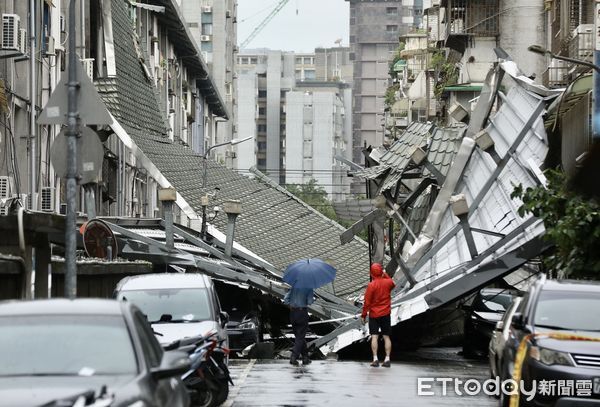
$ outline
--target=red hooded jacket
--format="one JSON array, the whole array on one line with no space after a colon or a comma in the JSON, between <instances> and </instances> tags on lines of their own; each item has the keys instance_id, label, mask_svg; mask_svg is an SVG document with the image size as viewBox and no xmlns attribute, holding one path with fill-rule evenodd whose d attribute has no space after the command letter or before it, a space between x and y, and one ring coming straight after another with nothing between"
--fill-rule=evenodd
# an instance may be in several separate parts
<instances>
[{"instance_id":1,"label":"red hooded jacket","mask_svg":"<svg viewBox=\"0 0 600 407\"><path fill-rule=\"evenodd\" d=\"M362 318L365 318L368 313L370 318L378 318L391 314L391 292L395 285L394 281L383 271L382 265L378 263L371 264L370 271L372 280L367 287L364 298L364 304L362 312Z\"/></svg>"}]
</instances>

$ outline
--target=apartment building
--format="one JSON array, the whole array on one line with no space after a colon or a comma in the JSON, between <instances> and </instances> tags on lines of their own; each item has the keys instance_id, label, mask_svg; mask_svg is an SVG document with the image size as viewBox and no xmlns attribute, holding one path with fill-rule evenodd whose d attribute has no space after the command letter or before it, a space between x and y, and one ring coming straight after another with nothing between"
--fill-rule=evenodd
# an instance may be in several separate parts
<instances>
[{"instance_id":1,"label":"apartment building","mask_svg":"<svg viewBox=\"0 0 600 407\"><path fill-rule=\"evenodd\" d=\"M236 85L236 78L234 73L237 51L237 0L181 0L181 8L188 28L201 51L202 58L208 66L211 75L220 93L223 97L230 116L230 120L218 120L216 124L216 131L213 137L205 139L202 150L208 146L228 141L233 138L235 121ZM233 168L236 155L234 148L215 150L215 158L229 167Z\"/></svg>"},{"instance_id":2,"label":"apartment building","mask_svg":"<svg viewBox=\"0 0 600 407\"><path fill-rule=\"evenodd\" d=\"M378 146L384 143L384 100L386 91L390 83L389 70L389 63L392 59L398 46L398 36L407 34L411 28L420 23L422 11L422 1L356 0L347 0L350 4L350 59L354 62L353 75L353 160L358 163L364 163L362 149L370 145Z\"/></svg>"}]
</instances>

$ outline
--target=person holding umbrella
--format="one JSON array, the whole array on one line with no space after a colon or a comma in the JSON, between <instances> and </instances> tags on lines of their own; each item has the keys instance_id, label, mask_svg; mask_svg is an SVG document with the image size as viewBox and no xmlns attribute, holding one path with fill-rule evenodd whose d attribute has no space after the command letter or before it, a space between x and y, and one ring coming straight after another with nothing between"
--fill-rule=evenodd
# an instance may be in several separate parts
<instances>
[{"instance_id":1,"label":"person holding umbrella","mask_svg":"<svg viewBox=\"0 0 600 407\"><path fill-rule=\"evenodd\" d=\"M369 331L371 335L371 346L373 357L372 367L379 367L378 354L378 342L379 334L383 335L385 347L385 358L382 367L391 367L390 356L392 346L390 337L391 331L391 292L395 285L394 281L385 272L381 264L377 263L373 263L370 267L370 271L372 280L367 287L364 297L364 303L361 318L363 324L365 323L367 314L369 315Z\"/></svg>"},{"instance_id":2,"label":"person holding umbrella","mask_svg":"<svg viewBox=\"0 0 600 407\"><path fill-rule=\"evenodd\" d=\"M290 285L290 289L286 294L284 298L284 303L290 307L290 320L295 339L290 360L290 365L299 366L298 358L302 358L302 364L307 365L311 363L308 353L307 343L305 338L308 328L309 319L308 310L308 306L314 302L314 289L318 288L324 285L332 282L335 278L336 272L335 268L319 259L302 259L288 266L285 271L283 276L283 280Z\"/></svg>"}]
</instances>

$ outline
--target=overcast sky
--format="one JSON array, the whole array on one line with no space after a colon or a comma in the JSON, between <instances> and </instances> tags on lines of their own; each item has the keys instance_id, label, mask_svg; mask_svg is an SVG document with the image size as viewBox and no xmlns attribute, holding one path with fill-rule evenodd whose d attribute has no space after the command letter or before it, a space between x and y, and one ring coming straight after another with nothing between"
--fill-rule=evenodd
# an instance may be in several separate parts
<instances>
[{"instance_id":1,"label":"overcast sky","mask_svg":"<svg viewBox=\"0 0 600 407\"><path fill-rule=\"evenodd\" d=\"M267 48L281 50L303 52L313 52L316 47L334 47L337 39L342 39L342 45L348 45L349 19L349 3L344 0L289 0L288 2L247 46L247 48ZM250 34L269 14L281 0L238 0L238 44L242 43Z\"/></svg>"}]
</instances>

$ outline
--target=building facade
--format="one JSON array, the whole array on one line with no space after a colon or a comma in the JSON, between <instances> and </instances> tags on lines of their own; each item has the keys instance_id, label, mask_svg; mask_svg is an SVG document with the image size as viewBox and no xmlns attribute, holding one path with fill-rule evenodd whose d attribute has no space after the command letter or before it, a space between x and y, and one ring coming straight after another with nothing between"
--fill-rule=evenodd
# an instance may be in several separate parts
<instances>
[{"instance_id":1,"label":"building facade","mask_svg":"<svg viewBox=\"0 0 600 407\"><path fill-rule=\"evenodd\" d=\"M205 140L201 150L215 144L230 141L233 137L235 120L236 86L236 78L234 74L234 68L237 52L237 0L181 0L181 7L188 28L201 51L202 57L208 66L212 77L220 93L223 97L231 120L217 120L215 134ZM229 167L233 168L236 157L235 151L232 147L215 150L215 158Z\"/></svg>"},{"instance_id":2,"label":"building facade","mask_svg":"<svg viewBox=\"0 0 600 407\"><path fill-rule=\"evenodd\" d=\"M351 88L339 80L327 80L327 71L331 75L344 73L349 78L350 67L347 49L332 50L319 49L314 53L299 53L265 50L244 50L239 54L237 70L239 103L237 107L238 127L237 138L252 136L256 139L253 152L249 145L238 145L238 170L245 173L252 164L282 186L287 183L303 183L313 178L320 180L317 173L323 178L321 183L333 199L333 184L340 189L334 199L339 199L347 182L343 179L333 182L331 178L339 165L333 158L337 153L348 159L352 140L349 135L351 120ZM303 140L309 132L315 134L315 139L308 138L307 154L297 147L304 144ZM326 69L325 60L338 57L338 63L331 69ZM313 160L312 150L327 157ZM305 99L309 99L305 106L311 105L310 113L304 113ZM312 108L313 98L322 111ZM288 125L289 115L293 115L294 121ZM306 120L306 126L298 124ZM247 157L248 153L256 157ZM326 180L325 172L330 179Z\"/></svg>"},{"instance_id":3,"label":"building facade","mask_svg":"<svg viewBox=\"0 0 600 407\"><path fill-rule=\"evenodd\" d=\"M77 13L77 51L84 72L114 119L112 125L99 127L95 130L103 146L103 163L97 181L85 188L93 192L94 200L84 203L82 187L77 210L87 214L93 201L96 215L153 217L159 215L158 189L173 185L154 164L150 153L156 145L161 145L164 155L174 145L199 151L205 140L215 133L217 119L228 119L227 108L187 27L176 1L170 1L159 7L139 2L133 4L115 0L95 0L86 3ZM0 149L12 152L0 167L3 202L19 200L24 208L57 212L64 210L65 197L64 182L54 171L52 146L59 133L60 125L37 125L37 117L61 79L67 74L65 45L67 37L68 2L57 0L51 2L35 2L36 54L34 75L24 67L29 63L30 48L5 59L0 69L4 92L2 137ZM2 13L24 22L29 12L26 1L6 1L2 6ZM179 194L176 207L177 220L188 225L197 215ZM35 108L32 116L30 100L35 100ZM3 47L2 53L7 55L10 49ZM10 205L2 205L6 212Z\"/></svg>"},{"instance_id":4,"label":"building facade","mask_svg":"<svg viewBox=\"0 0 600 407\"><path fill-rule=\"evenodd\" d=\"M350 59L354 62L353 75L353 160L357 163L364 163L362 149L370 145L378 146L384 143L384 97L390 81L389 72L389 65L398 47L398 37L405 34L420 21L422 3L414 1L362 0L347 0L350 4Z\"/></svg>"}]
</instances>

